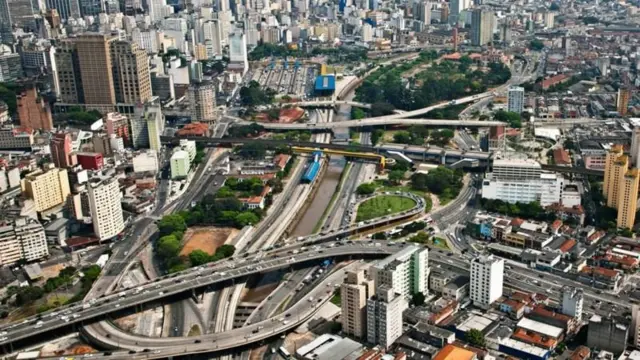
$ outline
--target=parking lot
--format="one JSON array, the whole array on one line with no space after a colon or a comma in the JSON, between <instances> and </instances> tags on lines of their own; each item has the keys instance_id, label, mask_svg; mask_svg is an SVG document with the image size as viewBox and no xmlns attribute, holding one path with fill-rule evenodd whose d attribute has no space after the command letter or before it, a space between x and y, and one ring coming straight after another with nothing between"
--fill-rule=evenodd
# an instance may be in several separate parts
<instances>
[{"instance_id":1,"label":"parking lot","mask_svg":"<svg viewBox=\"0 0 640 360\"><path fill-rule=\"evenodd\" d=\"M319 72L315 66L299 65L289 63L286 65L281 62L272 64L262 68L255 69L247 73L247 81L255 81L259 83L263 89L270 88L277 92L278 96L287 95L304 100L312 95L315 78Z\"/></svg>"}]
</instances>

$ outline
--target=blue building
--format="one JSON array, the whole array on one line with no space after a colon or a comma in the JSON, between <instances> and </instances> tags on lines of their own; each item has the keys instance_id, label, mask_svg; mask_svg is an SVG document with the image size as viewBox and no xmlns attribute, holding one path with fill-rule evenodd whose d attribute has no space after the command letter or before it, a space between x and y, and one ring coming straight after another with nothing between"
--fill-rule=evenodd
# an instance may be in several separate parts
<instances>
[{"instance_id":1,"label":"blue building","mask_svg":"<svg viewBox=\"0 0 640 360\"><path fill-rule=\"evenodd\" d=\"M316 78L315 85L315 91L316 95L321 96L328 96L332 95L335 91L335 75L321 75Z\"/></svg>"}]
</instances>

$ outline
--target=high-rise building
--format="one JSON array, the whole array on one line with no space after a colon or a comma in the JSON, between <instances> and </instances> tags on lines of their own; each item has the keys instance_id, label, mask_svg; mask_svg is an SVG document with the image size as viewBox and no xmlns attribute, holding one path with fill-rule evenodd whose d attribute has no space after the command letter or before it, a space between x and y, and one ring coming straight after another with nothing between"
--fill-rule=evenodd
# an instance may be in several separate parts
<instances>
[{"instance_id":1,"label":"high-rise building","mask_svg":"<svg viewBox=\"0 0 640 360\"><path fill-rule=\"evenodd\" d=\"M454 24L458 23L459 19L460 13L470 7L470 1L468 0L451 0L449 4L450 5L449 20L450 24Z\"/></svg>"},{"instance_id":2,"label":"high-rise building","mask_svg":"<svg viewBox=\"0 0 640 360\"><path fill-rule=\"evenodd\" d=\"M524 202L539 202L543 207L562 202L562 191L564 183L564 178L559 174L547 172L543 172L541 166L537 161L530 159L524 159L507 158L503 159L495 159L493 165L493 172L487 173L482 185L482 198L501 200L509 203Z\"/></svg>"},{"instance_id":3,"label":"high-rise building","mask_svg":"<svg viewBox=\"0 0 640 360\"><path fill-rule=\"evenodd\" d=\"M492 41L493 34L494 16L493 12L484 9L478 8L472 11L471 36L471 44L474 46L482 46L486 45Z\"/></svg>"},{"instance_id":4,"label":"high-rise building","mask_svg":"<svg viewBox=\"0 0 640 360\"><path fill-rule=\"evenodd\" d=\"M424 22L425 26L431 23L431 13L432 3L428 1L424 1L420 3L419 2L418 7L419 13L417 14L420 21Z\"/></svg>"},{"instance_id":5,"label":"high-rise building","mask_svg":"<svg viewBox=\"0 0 640 360\"><path fill-rule=\"evenodd\" d=\"M573 317L581 321L582 317L584 298L584 293L582 289L570 286L565 286L562 290L562 305L561 312L566 315Z\"/></svg>"},{"instance_id":6,"label":"high-rise building","mask_svg":"<svg viewBox=\"0 0 640 360\"><path fill-rule=\"evenodd\" d=\"M229 44L230 62L228 68L231 71L236 71L241 73L244 75L248 69L248 61L247 48L246 37L244 33L237 31L229 34Z\"/></svg>"},{"instance_id":7,"label":"high-rise building","mask_svg":"<svg viewBox=\"0 0 640 360\"><path fill-rule=\"evenodd\" d=\"M631 321L632 343L635 348L640 348L640 305L632 304L632 310Z\"/></svg>"},{"instance_id":8,"label":"high-rise building","mask_svg":"<svg viewBox=\"0 0 640 360\"><path fill-rule=\"evenodd\" d=\"M202 28L203 38L203 42L207 51L207 57L213 57L222 54L222 30L220 20L216 19L212 19L203 23Z\"/></svg>"},{"instance_id":9,"label":"high-rise building","mask_svg":"<svg viewBox=\"0 0 640 360\"><path fill-rule=\"evenodd\" d=\"M513 112L520 114L523 112L524 106L524 97L525 91L523 87L511 86L508 91L508 111Z\"/></svg>"},{"instance_id":10,"label":"high-rise building","mask_svg":"<svg viewBox=\"0 0 640 360\"><path fill-rule=\"evenodd\" d=\"M104 6L106 1L100 0L78 0L80 7L80 12L82 17L89 16L98 16L101 12L105 12Z\"/></svg>"},{"instance_id":11,"label":"high-rise building","mask_svg":"<svg viewBox=\"0 0 640 360\"><path fill-rule=\"evenodd\" d=\"M346 281L341 286L340 293L342 314L341 312L342 331L346 334L351 335L360 339L366 338L367 332L366 314L367 304L367 300L373 296L374 292L374 284L373 280L366 279L364 269L347 271Z\"/></svg>"},{"instance_id":12,"label":"high-rise building","mask_svg":"<svg viewBox=\"0 0 640 360\"><path fill-rule=\"evenodd\" d=\"M159 105L152 106L147 106L146 117L147 121L147 125L149 137L149 148L156 151L156 152L160 152L162 145L160 138L161 135L164 130L165 118Z\"/></svg>"},{"instance_id":13,"label":"high-rise building","mask_svg":"<svg viewBox=\"0 0 640 360\"><path fill-rule=\"evenodd\" d=\"M67 170L53 167L53 164L49 164L50 166L44 170L38 170L28 174L22 179L21 184L22 192L29 198L33 199L36 212L43 212L63 204L66 202L66 199L70 192Z\"/></svg>"},{"instance_id":14,"label":"high-rise building","mask_svg":"<svg viewBox=\"0 0 640 360\"><path fill-rule=\"evenodd\" d=\"M551 29L554 28L555 22L555 14L552 12L546 12L544 15L544 25L547 29Z\"/></svg>"},{"instance_id":15,"label":"high-rise building","mask_svg":"<svg viewBox=\"0 0 640 360\"><path fill-rule=\"evenodd\" d=\"M21 91L17 96L17 111L20 123L21 126L38 130L42 130L49 131L53 129L53 122L50 107L38 93L37 89L33 86Z\"/></svg>"},{"instance_id":16,"label":"high-rise building","mask_svg":"<svg viewBox=\"0 0 640 360\"><path fill-rule=\"evenodd\" d=\"M444 24L448 23L449 19L450 11L448 3L442 3L442 6L440 16L440 23Z\"/></svg>"},{"instance_id":17,"label":"high-rise building","mask_svg":"<svg viewBox=\"0 0 640 360\"><path fill-rule=\"evenodd\" d=\"M117 103L134 104L148 102L152 97L148 58L146 51L134 43L127 41L115 41L110 43L111 63L113 67L113 87L115 91L115 99Z\"/></svg>"},{"instance_id":18,"label":"high-rise building","mask_svg":"<svg viewBox=\"0 0 640 360\"><path fill-rule=\"evenodd\" d=\"M620 116L624 116L627 114L630 95L631 95L631 90L627 87L621 87L618 89L616 105L617 107L617 111Z\"/></svg>"},{"instance_id":19,"label":"high-rise building","mask_svg":"<svg viewBox=\"0 0 640 360\"><path fill-rule=\"evenodd\" d=\"M629 329L626 325L620 322L613 317L605 317L598 315L593 315L589 320L586 346L590 348L596 348L616 353L620 353L624 352L627 346L628 333Z\"/></svg>"},{"instance_id":20,"label":"high-rise building","mask_svg":"<svg viewBox=\"0 0 640 360\"><path fill-rule=\"evenodd\" d=\"M66 22L70 18L80 18L80 6L78 0L46 0L46 5L48 9L53 9L57 10L59 17Z\"/></svg>"},{"instance_id":21,"label":"high-rise building","mask_svg":"<svg viewBox=\"0 0 640 360\"><path fill-rule=\"evenodd\" d=\"M495 301L502 296L503 288L504 260L490 255L483 255L473 259L471 263L470 276L470 297L476 307L487 308Z\"/></svg>"},{"instance_id":22,"label":"high-rise building","mask_svg":"<svg viewBox=\"0 0 640 360\"><path fill-rule=\"evenodd\" d=\"M37 22L36 20L40 14L39 2L28 0L0 0L0 20L3 24L1 26L7 30L11 28L25 29L28 31L37 31ZM7 42L3 38L3 42L7 43L13 39L9 32L7 35Z\"/></svg>"},{"instance_id":23,"label":"high-rise building","mask_svg":"<svg viewBox=\"0 0 640 360\"><path fill-rule=\"evenodd\" d=\"M155 23L162 20L164 16L163 11L167 4L166 0L150 0L147 2L148 6L148 11L151 22Z\"/></svg>"},{"instance_id":24,"label":"high-rise building","mask_svg":"<svg viewBox=\"0 0 640 360\"><path fill-rule=\"evenodd\" d=\"M60 132L58 133L54 133L52 137L50 146L51 150L51 155L53 163L59 168L67 168L76 164L71 154L72 152L71 135L66 132Z\"/></svg>"},{"instance_id":25,"label":"high-rise building","mask_svg":"<svg viewBox=\"0 0 640 360\"><path fill-rule=\"evenodd\" d=\"M111 57L110 45L116 38L106 34L90 33L86 33L79 36L75 39L78 55L80 75L81 74L85 103L89 105L112 105L116 103L116 95L114 87L112 55Z\"/></svg>"},{"instance_id":26,"label":"high-rise building","mask_svg":"<svg viewBox=\"0 0 640 360\"><path fill-rule=\"evenodd\" d=\"M191 116L191 120L194 122L200 122L212 124L217 120L216 105L216 92L215 85L210 82L202 82L200 83L195 83L190 85L188 89L189 108Z\"/></svg>"},{"instance_id":27,"label":"high-rise building","mask_svg":"<svg viewBox=\"0 0 640 360\"><path fill-rule=\"evenodd\" d=\"M62 103L77 104L84 103L84 92L82 86L82 79L81 75L77 49L75 42L71 40L66 39L60 41L56 50L55 57L57 68L57 77L58 85L55 87L58 89L57 100Z\"/></svg>"},{"instance_id":28,"label":"high-rise building","mask_svg":"<svg viewBox=\"0 0 640 360\"><path fill-rule=\"evenodd\" d=\"M93 179L88 182L88 195L94 232L100 241L113 238L122 232L125 227L121 203L122 195L119 188L119 184L117 178L109 178L105 179Z\"/></svg>"},{"instance_id":29,"label":"high-rise building","mask_svg":"<svg viewBox=\"0 0 640 360\"><path fill-rule=\"evenodd\" d=\"M400 294L395 292L393 288L384 285L376 288L375 296L367 301L367 342L376 344L387 350L402 334L402 313L407 307L407 300Z\"/></svg>"},{"instance_id":30,"label":"high-rise building","mask_svg":"<svg viewBox=\"0 0 640 360\"><path fill-rule=\"evenodd\" d=\"M18 53L11 53L7 52L3 53L0 49L0 82L18 82L24 75L21 58Z\"/></svg>"},{"instance_id":31,"label":"high-rise building","mask_svg":"<svg viewBox=\"0 0 640 360\"><path fill-rule=\"evenodd\" d=\"M421 293L426 296L428 293L428 279L429 275L428 256L428 249L423 247L413 246L408 246L402 250L378 262L371 267L372 273L376 288L384 285L393 288L398 293L409 299L416 293Z\"/></svg>"},{"instance_id":32,"label":"high-rise building","mask_svg":"<svg viewBox=\"0 0 640 360\"><path fill-rule=\"evenodd\" d=\"M28 261L33 261L41 259L49 255L46 236L43 226L35 220L30 218L20 218L15 220L12 224L6 225L0 227L0 266L10 265L21 260Z\"/></svg>"},{"instance_id":33,"label":"high-rise building","mask_svg":"<svg viewBox=\"0 0 640 360\"><path fill-rule=\"evenodd\" d=\"M603 195L607 200L607 206L618 209L617 226L621 228L632 228L635 220L636 210L638 195L640 176L636 168L629 169L629 157L623 154L623 149L622 145L613 145L606 156L605 165L605 174L603 188Z\"/></svg>"},{"instance_id":34,"label":"high-rise building","mask_svg":"<svg viewBox=\"0 0 640 360\"><path fill-rule=\"evenodd\" d=\"M640 126L635 126L633 130L632 129L631 142L630 154L632 165L633 163L635 168L640 168Z\"/></svg>"}]
</instances>

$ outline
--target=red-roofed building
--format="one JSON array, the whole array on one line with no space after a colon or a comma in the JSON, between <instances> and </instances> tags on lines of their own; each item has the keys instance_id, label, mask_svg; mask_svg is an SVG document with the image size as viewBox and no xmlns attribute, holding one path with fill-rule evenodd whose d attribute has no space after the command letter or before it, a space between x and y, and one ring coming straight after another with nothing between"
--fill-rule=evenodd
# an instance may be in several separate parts
<instances>
[{"instance_id":1,"label":"red-roofed building","mask_svg":"<svg viewBox=\"0 0 640 360\"><path fill-rule=\"evenodd\" d=\"M555 164L561 166L571 166L572 164L571 159L569 154L565 149L561 148L555 148L553 152L554 160Z\"/></svg>"},{"instance_id":2,"label":"red-roofed building","mask_svg":"<svg viewBox=\"0 0 640 360\"><path fill-rule=\"evenodd\" d=\"M176 136L210 136L209 129L209 125L202 123L196 122L187 124L181 129L176 132Z\"/></svg>"},{"instance_id":3,"label":"red-roofed building","mask_svg":"<svg viewBox=\"0 0 640 360\"><path fill-rule=\"evenodd\" d=\"M553 233L557 235L559 230L563 224L561 220L555 220L550 227L550 229Z\"/></svg>"},{"instance_id":4,"label":"red-roofed building","mask_svg":"<svg viewBox=\"0 0 640 360\"><path fill-rule=\"evenodd\" d=\"M514 227L520 227L525 221L524 219L518 218L513 218L511 221L511 226Z\"/></svg>"},{"instance_id":5,"label":"red-roofed building","mask_svg":"<svg viewBox=\"0 0 640 360\"><path fill-rule=\"evenodd\" d=\"M519 328L513 333L512 338L535 346L547 349L554 349L557 344L557 340L537 333L520 328Z\"/></svg>"},{"instance_id":6,"label":"red-roofed building","mask_svg":"<svg viewBox=\"0 0 640 360\"><path fill-rule=\"evenodd\" d=\"M271 188L265 185L260 195L256 196L252 196L248 198L241 198L239 199L243 204L245 206L249 209L255 209L257 208L264 209L265 205L265 199L267 195L271 192Z\"/></svg>"},{"instance_id":7,"label":"red-roofed building","mask_svg":"<svg viewBox=\"0 0 640 360\"><path fill-rule=\"evenodd\" d=\"M578 278L579 281L586 283L598 288L601 288L612 291L617 291L622 282L622 276L619 271L595 266L585 266L580 271Z\"/></svg>"},{"instance_id":8,"label":"red-roofed building","mask_svg":"<svg viewBox=\"0 0 640 360\"><path fill-rule=\"evenodd\" d=\"M284 169L291 158L291 156L287 154L278 154L274 157L273 162L277 168L281 171L284 170Z\"/></svg>"},{"instance_id":9,"label":"red-roofed building","mask_svg":"<svg viewBox=\"0 0 640 360\"><path fill-rule=\"evenodd\" d=\"M590 354L591 356L590 350L588 347L581 345L576 348L570 356L568 360L586 360L590 359Z\"/></svg>"},{"instance_id":10,"label":"red-roofed building","mask_svg":"<svg viewBox=\"0 0 640 360\"><path fill-rule=\"evenodd\" d=\"M562 74L560 74L546 79L541 82L541 86L543 90L546 90L555 85L557 85L565 82L569 80L569 76Z\"/></svg>"},{"instance_id":11,"label":"red-roofed building","mask_svg":"<svg viewBox=\"0 0 640 360\"><path fill-rule=\"evenodd\" d=\"M514 299L507 299L500 304L500 310L508 314L512 318L517 320L523 317L526 305L526 303L522 301L518 301Z\"/></svg>"},{"instance_id":12,"label":"red-roofed building","mask_svg":"<svg viewBox=\"0 0 640 360\"><path fill-rule=\"evenodd\" d=\"M540 322L557 327L564 329L565 332L570 333L578 329L580 323L576 319L566 315L548 310L545 306L538 305L532 309L532 311L527 314L527 317Z\"/></svg>"},{"instance_id":13,"label":"red-roofed building","mask_svg":"<svg viewBox=\"0 0 640 360\"><path fill-rule=\"evenodd\" d=\"M576 240L572 239L567 239L559 248L560 251L564 253L566 253L570 251L577 243Z\"/></svg>"},{"instance_id":14,"label":"red-roofed building","mask_svg":"<svg viewBox=\"0 0 640 360\"><path fill-rule=\"evenodd\" d=\"M638 267L639 263L638 258L616 254L608 253L603 256L596 258L597 261L600 266L608 268L613 268L625 270L634 270Z\"/></svg>"}]
</instances>

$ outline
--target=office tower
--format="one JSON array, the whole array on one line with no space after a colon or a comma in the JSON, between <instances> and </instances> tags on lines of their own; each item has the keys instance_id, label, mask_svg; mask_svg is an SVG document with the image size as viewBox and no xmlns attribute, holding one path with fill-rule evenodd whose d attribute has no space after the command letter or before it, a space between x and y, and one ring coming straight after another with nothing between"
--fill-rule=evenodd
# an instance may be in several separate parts
<instances>
[{"instance_id":1,"label":"office tower","mask_svg":"<svg viewBox=\"0 0 640 360\"><path fill-rule=\"evenodd\" d=\"M539 202L542 207L547 206L557 203L561 203L562 190L564 182L564 178L559 174L547 172L543 172L540 164L536 161L532 159L504 158L506 159L495 159L493 165L493 171L487 174L482 185L482 198L499 200L511 203L522 202Z\"/></svg>"},{"instance_id":2,"label":"office tower","mask_svg":"<svg viewBox=\"0 0 640 360\"><path fill-rule=\"evenodd\" d=\"M402 294L396 293L392 287L384 285L376 288L375 296L367 301L367 342L376 344L387 350L402 334L402 313L407 307L407 302Z\"/></svg>"},{"instance_id":3,"label":"office tower","mask_svg":"<svg viewBox=\"0 0 640 360\"><path fill-rule=\"evenodd\" d=\"M490 11L482 9L474 9L472 13L471 44L474 46L482 46L486 45L492 41L493 34L494 14Z\"/></svg>"},{"instance_id":4,"label":"office tower","mask_svg":"<svg viewBox=\"0 0 640 360\"><path fill-rule=\"evenodd\" d=\"M119 188L119 184L117 178L108 178L106 179L91 179L88 184L88 195L94 232L96 237L98 237L100 241L110 239L121 233L125 228L121 203L122 195Z\"/></svg>"},{"instance_id":5,"label":"office tower","mask_svg":"<svg viewBox=\"0 0 640 360\"><path fill-rule=\"evenodd\" d=\"M146 3L148 3L148 11L150 19L152 23L155 23L162 20L164 16L163 12L164 8L167 4L166 0L150 0Z\"/></svg>"},{"instance_id":6,"label":"office tower","mask_svg":"<svg viewBox=\"0 0 640 360\"><path fill-rule=\"evenodd\" d=\"M482 255L473 259L471 263L470 276L470 298L476 306L483 308L489 308L492 303L502 296L503 288L504 260L490 255Z\"/></svg>"},{"instance_id":7,"label":"office tower","mask_svg":"<svg viewBox=\"0 0 640 360\"><path fill-rule=\"evenodd\" d=\"M447 23L449 19L450 11L448 3L442 3L441 13L440 18L440 23L445 24Z\"/></svg>"},{"instance_id":8,"label":"office tower","mask_svg":"<svg viewBox=\"0 0 640 360\"><path fill-rule=\"evenodd\" d=\"M22 192L29 198L34 200L36 212L43 212L65 203L66 199L70 192L67 170L53 167L53 164L49 164L48 168L41 170L37 170L28 174L22 179L21 184Z\"/></svg>"},{"instance_id":9,"label":"office tower","mask_svg":"<svg viewBox=\"0 0 640 360\"><path fill-rule=\"evenodd\" d=\"M430 1L425 1L418 4L419 13L418 14L418 19L423 22L428 26L431 22L431 9L432 5Z\"/></svg>"},{"instance_id":10,"label":"office tower","mask_svg":"<svg viewBox=\"0 0 640 360\"><path fill-rule=\"evenodd\" d=\"M58 45L55 55L55 59L57 67L57 77L58 85L55 87L58 89L57 98L58 102L72 104L84 103L84 92L82 86L82 79L81 75L77 49L75 42L68 40L61 40Z\"/></svg>"},{"instance_id":11,"label":"office tower","mask_svg":"<svg viewBox=\"0 0 640 360\"><path fill-rule=\"evenodd\" d=\"M188 67L189 77L189 81L193 83L199 83L203 81L204 77L202 66L203 65L199 62L197 61L193 61L189 63Z\"/></svg>"},{"instance_id":12,"label":"office tower","mask_svg":"<svg viewBox=\"0 0 640 360\"><path fill-rule=\"evenodd\" d=\"M18 53L12 53L8 52L2 53L2 49L0 49L0 82L18 82L24 75L22 65L22 61Z\"/></svg>"},{"instance_id":13,"label":"office tower","mask_svg":"<svg viewBox=\"0 0 640 360\"><path fill-rule=\"evenodd\" d=\"M212 57L222 54L222 32L220 20L214 19L205 22L202 26L202 30L203 34L204 44L207 50L207 56Z\"/></svg>"},{"instance_id":14,"label":"office tower","mask_svg":"<svg viewBox=\"0 0 640 360\"><path fill-rule=\"evenodd\" d=\"M66 22L70 18L80 18L80 6L78 0L46 0L46 5L48 9L53 9L57 10L59 17Z\"/></svg>"},{"instance_id":15,"label":"office tower","mask_svg":"<svg viewBox=\"0 0 640 360\"><path fill-rule=\"evenodd\" d=\"M117 103L133 104L144 103L150 100L152 96L148 59L146 51L134 43L127 41L113 41L110 46L111 60L113 73L112 77L113 81L113 87L115 91L115 99Z\"/></svg>"},{"instance_id":16,"label":"office tower","mask_svg":"<svg viewBox=\"0 0 640 360\"><path fill-rule=\"evenodd\" d=\"M210 82L193 83L188 87L189 108L191 116L191 121L196 122L212 123L217 120L216 107L216 92L215 85Z\"/></svg>"},{"instance_id":17,"label":"office tower","mask_svg":"<svg viewBox=\"0 0 640 360\"><path fill-rule=\"evenodd\" d=\"M632 339L632 343L635 348L640 348L640 305L634 304L633 303L632 308L631 325Z\"/></svg>"},{"instance_id":18,"label":"office tower","mask_svg":"<svg viewBox=\"0 0 640 360\"><path fill-rule=\"evenodd\" d=\"M429 273L428 258L428 249L416 246L408 246L400 251L378 262L371 267L372 273L376 288L384 285L392 288L407 299L411 299L412 295L419 292L428 296L428 277Z\"/></svg>"},{"instance_id":19,"label":"office tower","mask_svg":"<svg viewBox=\"0 0 640 360\"><path fill-rule=\"evenodd\" d=\"M67 168L75 165L75 160L74 162L71 153L72 151L71 136L69 133L63 132L55 133L52 137L50 146L51 150L51 155L53 163L59 168Z\"/></svg>"},{"instance_id":20,"label":"office tower","mask_svg":"<svg viewBox=\"0 0 640 360\"><path fill-rule=\"evenodd\" d=\"M103 5L103 0L78 0L80 8L80 13L82 17L89 16L96 16L102 12L104 12Z\"/></svg>"},{"instance_id":21,"label":"office tower","mask_svg":"<svg viewBox=\"0 0 640 360\"><path fill-rule=\"evenodd\" d=\"M3 24L1 26L8 31L12 28L23 29L29 31L37 31L36 18L40 16L40 9L37 1L27 0L0 0L0 20ZM9 42L13 38L8 32L7 36L10 37ZM4 39L3 42L8 43Z\"/></svg>"},{"instance_id":22,"label":"office tower","mask_svg":"<svg viewBox=\"0 0 640 360\"><path fill-rule=\"evenodd\" d=\"M246 37L244 33L237 31L230 34L229 37L229 42L230 62L228 68L231 71L237 71L244 75L248 69L248 59Z\"/></svg>"},{"instance_id":23,"label":"office tower","mask_svg":"<svg viewBox=\"0 0 640 360\"><path fill-rule=\"evenodd\" d=\"M46 236L43 226L35 220L30 218L20 218L11 223L0 227L0 266L10 265L21 260L28 262L38 260L49 255Z\"/></svg>"},{"instance_id":24,"label":"office tower","mask_svg":"<svg viewBox=\"0 0 640 360\"><path fill-rule=\"evenodd\" d=\"M508 111L513 112L520 114L524 111L524 97L525 91L523 87L511 86L508 91Z\"/></svg>"},{"instance_id":25,"label":"office tower","mask_svg":"<svg viewBox=\"0 0 640 360\"><path fill-rule=\"evenodd\" d=\"M450 7L449 18L449 23L454 24L458 23L460 13L464 10L468 8L469 8L470 4L469 0L451 0L449 4L450 4L449 9Z\"/></svg>"},{"instance_id":26,"label":"office tower","mask_svg":"<svg viewBox=\"0 0 640 360\"><path fill-rule=\"evenodd\" d=\"M87 33L79 36L75 39L77 50L81 77L83 80L83 91L86 105L110 105L115 104L116 100L112 67L113 67L110 44L117 39L107 34Z\"/></svg>"},{"instance_id":27,"label":"office tower","mask_svg":"<svg viewBox=\"0 0 640 360\"><path fill-rule=\"evenodd\" d=\"M561 312L564 314L575 318L579 321L581 321L582 317L584 298L584 293L582 289L571 286L564 286L562 289L562 305Z\"/></svg>"},{"instance_id":28,"label":"office tower","mask_svg":"<svg viewBox=\"0 0 640 360\"><path fill-rule=\"evenodd\" d=\"M622 87L618 89L616 104L618 114L621 116L626 116L628 109L629 99L631 94L631 90L627 87Z\"/></svg>"},{"instance_id":29,"label":"office tower","mask_svg":"<svg viewBox=\"0 0 640 360\"><path fill-rule=\"evenodd\" d=\"M51 111L50 107L38 93L37 89L33 86L25 89L17 95L17 111L20 123L20 126L30 128L36 130L42 130L49 131L53 129L53 125Z\"/></svg>"},{"instance_id":30,"label":"office tower","mask_svg":"<svg viewBox=\"0 0 640 360\"><path fill-rule=\"evenodd\" d=\"M342 315L341 313L342 331L357 338L361 339L366 338L367 330L366 317L367 300L373 296L374 290L374 281L366 279L364 269L347 271L346 281L341 286L340 292Z\"/></svg>"}]
</instances>

